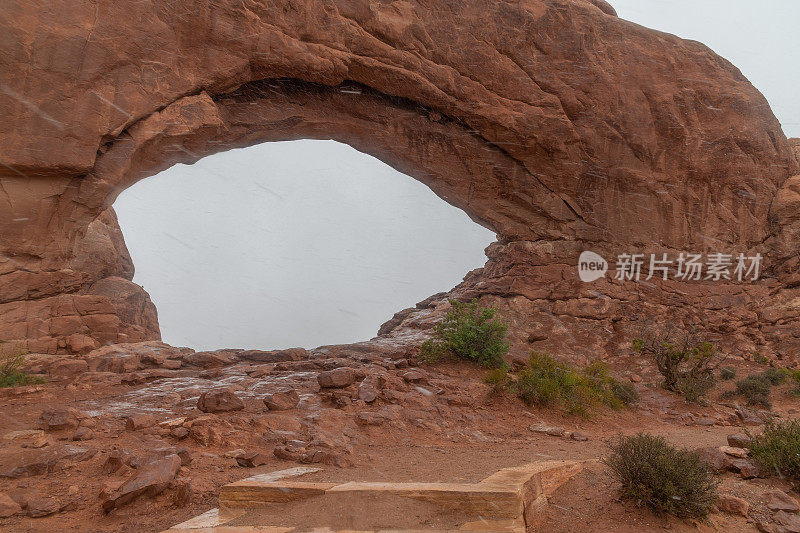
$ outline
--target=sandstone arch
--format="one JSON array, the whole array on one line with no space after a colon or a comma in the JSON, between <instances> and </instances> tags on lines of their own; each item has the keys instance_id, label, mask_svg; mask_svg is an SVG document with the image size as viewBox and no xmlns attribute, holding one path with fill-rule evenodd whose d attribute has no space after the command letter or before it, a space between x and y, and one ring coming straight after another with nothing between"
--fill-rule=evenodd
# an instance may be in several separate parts
<instances>
[{"instance_id":1,"label":"sandstone arch","mask_svg":"<svg viewBox=\"0 0 800 533\"><path fill-rule=\"evenodd\" d=\"M177 162L191 162L212 152L272 140L331 138L353 145L427 184L442 197L499 234L486 268L469 276L456 293L493 298L519 330L515 343L553 342L583 356L595 349L614 351L613 343L591 329L615 328L630 303L660 314L664 309L735 310L740 344L772 346L792 327L797 242L791 230L799 204L787 179L798 173L798 164L766 101L733 66L702 45L620 21L602 0L531 0L520 2L386 2L359 0L193 3L191 12L179 4L156 0L134 3L94 2L79 10L69 2L8 2L1 24L9 39L3 46L0 139L0 204L0 340L29 339L34 350L52 352L83 350L99 343L157 338L156 312L145 292L130 282L133 270L110 205L122 189ZM684 250L723 246L769 253L772 278L755 287L719 286L686 293L668 284L651 289L612 284L582 287L570 267L583 247L614 255L623 247ZM429 312L403 312L381 330L387 338L412 329ZM526 335L536 328L557 332L543 340ZM773 311L762 328L764 299Z\"/></svg>"}]
</instances>

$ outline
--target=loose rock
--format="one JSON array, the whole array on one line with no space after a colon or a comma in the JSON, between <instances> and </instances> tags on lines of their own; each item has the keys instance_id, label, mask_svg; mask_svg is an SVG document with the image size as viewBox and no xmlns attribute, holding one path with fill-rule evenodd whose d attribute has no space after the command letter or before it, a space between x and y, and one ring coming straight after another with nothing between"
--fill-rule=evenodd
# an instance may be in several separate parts
<instances>
[{"instance_id":1,"label":"loose rock","mask_svg":"<svg viewBox=\"0 0 800 533\"><path fill-rule=\"evenodd\" d=\"M791 513L796 513L800 510L800 506L796 500L781 490L772 490L764 494L767 508L773 511L785 511Z\"/></svg>"},{"instance_id":2,"label":"loose rock","mask_svg":"<svg viewBox=\"0 0 800 533\"><path fill-rule=\"evenodd\" d=\"M777 511L773 517L777 523L784 527L784 531L791 533L800 533L800 517L796 514L791 514L784 511Z\"/></svg>"},{"instance_id":3,"label":"loose rock","mask_svg":"<svg viewBox=\"0 0 800 533\"><path fill-rule=\"evenodd\" d=\"M81 418L86 416L75 409L51 408L42 412L39 419L39 428L46 431L58 431L68 429L74 429L78 427Z\"/></svg>"},{"instance_id":4,"label":"loose rock","mask_svg":"<svg viewBox=\"0 0 800 533\"><path fill-rule=\"evenodd\" d=\"M263 400L269 410L287 410L295 408L298 404L300 399L299 395L295 389L289 389L288 390L280 391L267 395Z\"/></svg>"},{"instance_id":5,"label":"loose rock","mask_svg":"<svg viewBox=\"0 0 800 533\"><path fill-rule=\"evenodd\" d=\"M7 518L21 511L22 509L20 505L5 493L0 493L0 518Z\"/></svg>"},{"instance_id":6,"label":"loose rock","mask_svg":"<svg viewBox=\"0 0 800 533\"><path fill-rule=\"evenodd\" d=\"M156 460L143 466L134 474L117 488L112 490L105 490L100 494L102 508L107 512L128 503L141 496L147 496L152 497L162 492L176 476L181 464L181 459L175 454Z\"/></svg>"},{"instance_id":7,"label":"loose rock","mask_svg":"<svg viewBox=\"0 0 800 533\"><path fill-rule=\"evenodd\" d=\"M244 409L244 405L243 401L230 391L221 390L205 392L201 395L198 401L198 409L204 412L214 413L221 412L235 411Z\"/></svg>"},{"instance_id":8,"label":"loose rock","mask_svg":"<svg viewBox=\"0 0 800 533\"><path fill-rule=\"evenodd\" d=\"M321 388L342 388L351 385L355 380L355 374L353 369L349 367L342 367L320 373L317 377L318 382Z\"/></svg>"},{"instance_id":9,"label":"loose rock","mask_svg":"<svg viewBox=\"0 0 800 533\"><path fill-rule=\"evenodd\" d=\"M28 500L27 511L27 515L32 518L36 518L48 516L59 512L61 508L59 501L53 498L45 497L37 497Z\"/></svg>"},{"instance_id":10,"label":"loose rock","mask_svg":"<svg viewBox=\"0 0 800 533\"><path fill-rule=\"evenodd\" d=\"M740 433L735 433L727 436L727 441L729 446L739 448L748 449L752 440L747 435Z\"/></svg>"},{"instance_id":11,"label":"loose rock","mask_svg":"<svg viewBox=\"0 0 800 533\"><path fill-rule=\"evenodd\" d=\"M263 465L269 462L268 456L259 452L245 452L236 456L236 460L239 465L243 467L250 468Z\"/></svg>"},{"instance_id":12,"label":"loose rock","mask_svg":"<svg viewBox=\"0 0 800 533\"><path fill-rule=\"evenodd\" d=\"M747 516L749 509L749 504L745 500L731 495L724 494L719 496L717 503L718 508L722 511L731 514L743 516Z\"/></svg>"},{"instance_id":13,"label":"loose rock","mask_svg":"<svg viewBox=\"0 0 800 533\"><path fill-rule=\"evenodd\" d=\"M153 415L147 414L139 414L126 418L125 421L126 429L130 431L139 430L151 427L155 425L157 421Z\"/></svg>"}]
</instances>

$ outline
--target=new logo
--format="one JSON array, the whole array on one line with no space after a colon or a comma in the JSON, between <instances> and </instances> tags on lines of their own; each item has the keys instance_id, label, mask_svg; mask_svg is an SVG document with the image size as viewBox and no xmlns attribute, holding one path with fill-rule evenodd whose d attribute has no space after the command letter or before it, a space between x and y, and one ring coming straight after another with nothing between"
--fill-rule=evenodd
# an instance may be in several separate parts
<instances>
[{"instance_id":1,"label":"new logo","mask_svg":"<svg viewBox=\"0 0 800 533\"><path fill-rule=\"evenodd\" d=\"M585 251L580 254L578 262L578 271L580 279L584 282L592 282L600 278L604 277L608 269L608 263L603 257L591 251Z\"/></svg>"}]
</instances>

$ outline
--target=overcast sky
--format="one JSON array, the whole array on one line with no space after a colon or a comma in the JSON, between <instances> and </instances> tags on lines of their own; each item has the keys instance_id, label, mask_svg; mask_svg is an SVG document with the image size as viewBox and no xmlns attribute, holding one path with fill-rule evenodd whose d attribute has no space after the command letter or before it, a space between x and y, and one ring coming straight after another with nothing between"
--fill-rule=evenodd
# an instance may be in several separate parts
<instances>
[{"instance_id":1,"label":"overcast sky","mask_svg":"<svg viewBox=\"0 0 800 533\"><path fill-rule=\"evenodd\" d=\"M484 265L483 249L495 239L493 233L472 222L465 214L442 201L421 183L354 149L332 141L297 141L265 144L210 156L191 166L178 165L125 191L114 205L136 268L135 281L144 286L157 306L164 342L201 349L232 347L268 349L296 346L310 347L368 339L396 311L458 283L468 270ZM800 137L800 78L794 57L800 46L796 24L800 17L800 3L783 0L611 0L621 17L650 27L701 41L734 63L765 94L788 136Z\"/></svg>"}]
</instances>

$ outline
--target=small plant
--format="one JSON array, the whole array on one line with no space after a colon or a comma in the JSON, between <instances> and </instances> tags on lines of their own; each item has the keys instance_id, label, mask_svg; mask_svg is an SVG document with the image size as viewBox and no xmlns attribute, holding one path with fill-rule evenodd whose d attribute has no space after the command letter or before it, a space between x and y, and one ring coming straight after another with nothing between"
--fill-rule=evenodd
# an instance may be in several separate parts
<instances>
[{"instance_id":1,"label":"small plant","mask_svg":"<svg viewBox=\"0 0 800 533\"><path fill-rule=\"evenodd\" d=\"M668 513L683 518L702 518L708 515L716 501L716 489L718 484L709 467L696 452L676 448L668 443L663 437L640 433L632 436L623 437L611 446L611 453L603 462L611 468L613 476L622 484L622 497L634 501L639 505L645 505L657 513Z\"/></svg>"},{"instance_id":2,"label":"small plant","mask_svg":"<svg viewBox=\"0 0 800 533\"><path fill-rule=\"evenodd\" d=\"M757 363L763 365L767 365L769 364L769 360L767 357L756 351L752 353L752 359Z\"/></svg>"},{"instance_id":3,"label":"small plant","mask_svg":"<svg viewBox=\"0 0 800 533\"><path fill-rule=\"evenodd\" d=\"M770 368L762 372L750 375L736 382L736 389L723 394L724 397L743 396L746 400L748 405L758 405L767 409L771 408L770 395L772 387L780 384L785 381L790 372L782 369Z\"/></svg>"},{"instance_id":4,"label":"small plant","mask_svg":"<svg viewBox=\"0 0 800 533\"><path fill-rule=\"evenodd\" d=\"M421 345L420 357L423 361L434 362L446 356L451 356L472 361L487 367L505 367L503 356L508 352L509 346L505 339L505 335L508 328L506 324L495 318L496 310L490 307L484 308L478 306L477 299L468 303L450 300L451 308L446 314L443 320L435 325L433 337Z\"/></svg>"},{"instance_id":5,"label":"small plant","mask_svg":"<svg viewBox=\"0 0 800 533\"><path fill-rule=\"evenodd\" d=\"M787 373L794 383L794 387L793 392L796 394L800 394L800 369L794 369L792 370L787 370Z\"/></svg>"},{"instance_id":6,"label":"small plant","mask_svg":"<svg viewBox=\"0 0 800 533\"><path fill-rule=\"evenodd\" d=\"M507 368L503 367L499 367L491 370L485 375L483 381L492 387L493 392L499 392L508 388L514 382L508 372Z\"/></svg>"},{"instance_id":7,"label":"small plant","mask_svg":"<svg viewBox=\"0 0 800 533\"><path fill-rule=\"evenodd\" d=\"M609 374L608 366L601 362L594 362L581 370L577 370L567 363L557 361L548 354L533 352L525 368L518 372L515 380L507 387L528 404L545 406L560 405L567 413L585 415L602 404L614 408L620 408L638 400L638 395L633 387L629 388L621 384Z\"/></svg>"},{"instance_id":8,"label":"small plant","mask_svg":"<svg viewBox=\"0 0 800 533\"><path fill-rule=\"evenodd\" d=\"M0 387L11 387L32 384L43 383L43 378L36 376L32 376L20 370L22 364L25 356L28 352L26 348L8 343L0 344Z\"/></svg>"},{"instance_id":9,"label":"small plant","mask_svg":"<svg viewBox=\"0 0 800 533\"><path fill-rule=\"evenodd\" d=\"M721 364L722 360L711 343L703 341L691 331L676 335L671 327L659 333L647 331L643 336L633 340L633 350L652 359L663 377L663 388L680 393L690 402L699 402L713 387L715 383L714 370Z\"/></svg>"},{"instance_id":10,"label":"small plant","mask_svg":"<svg viewBox=\"0 0 800 533\"><path fill-rule=\"evenodd\" d=\"M722 367L719 372L720 376L720 379L727 381L734 379L736 376L736 370L731 367Z\"/></svg>"},{"instance_id":11,"label":"small plant","mask_svg":"<svg viewBox=\"0 0 800 533\"><path fill-rule=\"evenodd\" d=\"M725 394L726 397L739 395L744 397L749 405L759 405L768 409L772 406L769 399L772 383L761 374L753 374L737 381L735 390Z\"/></svg>"},{"instance_id":12,"label":"small plant","mask_svg":"<svg viewBox=\"0 0 800 533\"><path fill-rule=\"evenodd\" d=\"M784 382L791 374L790 370L779 368L769 368L763 372L762 371L762 376L767 380L774 386L778 385Z\"/></svg>"},{"instance_id":13,"label":"small plant","mask_svg":"<svg viewBox=\"0 0 800 533\"><path fill-rule=\"evenodd\" d=\"M621 382L615 381L611 386L614 395L625 405L631 405L639 402L640 398L639 394L634 385L629 382Z\"/></svg>"},{"instance_id":14,"label":"small plant","mask_svg":"<svg viewBox=\"0 0 800 533\"><path fill-rule=\"evenodd\" d=\"M790 478L792 482L796 484L800 483L800 421L794 419L782 422L776 422L772 421L767 423L763 432L755 436L747 434L752 439L749 447L751 457L755 460L767 471Z\"/></svg>"}]
</instances>

